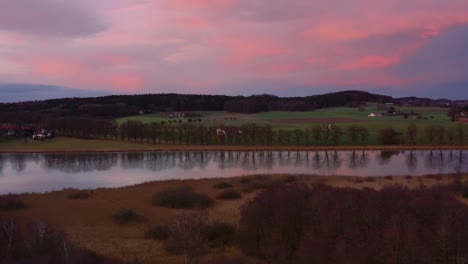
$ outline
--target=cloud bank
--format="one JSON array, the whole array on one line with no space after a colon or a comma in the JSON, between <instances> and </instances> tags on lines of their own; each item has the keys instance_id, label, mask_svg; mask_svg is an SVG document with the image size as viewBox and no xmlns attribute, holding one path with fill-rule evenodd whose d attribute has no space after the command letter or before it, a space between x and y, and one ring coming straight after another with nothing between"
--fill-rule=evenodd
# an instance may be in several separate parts
<instances>
[{"instance_id":1,"label":"cloud bank","mask_svg":"<svg viewBox=\"0 0 468 264\"><path fill-rule=\"evenodd\" d=\"M345 1L339 0L317 1L295 0L128 0L103 1L27 0L18 1L0 0L0 83L38 83L66 87L77 87L89 91L107 91L111 93L165 92L247 94L253 91L285 95L299 93L310 94L338 89L360 89L378 92L383 91L396 96L410 92L416 95L439 97L436 87L444 87L448 97L457 98L464 93L461 83L467 83L468 77L468 2L460 0L443 1L437 0L395 0L381 1L367 0Z\"/></svg>"}]
</instances>

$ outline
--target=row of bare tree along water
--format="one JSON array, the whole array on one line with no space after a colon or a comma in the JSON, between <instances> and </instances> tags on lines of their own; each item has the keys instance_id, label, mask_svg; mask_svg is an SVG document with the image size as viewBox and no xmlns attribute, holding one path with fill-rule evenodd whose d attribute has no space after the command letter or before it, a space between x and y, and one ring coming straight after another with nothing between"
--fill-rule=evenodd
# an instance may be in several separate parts
<instances>
[{"instance_id":1,"label":"row of bare tree along water","mask_svg":"<svg viewBox=\"0 0 468 264\"><path fill-rule=\"evenodd\" d=\"M468 153L458 150L436 151L335 151L253 152L154 152L55 154L6 154L0 155L0 193L11 192L47 191L69 187L80 188L116 187L149 181L175 179L230 177L255 174L285 173L325 175L367 176L410 175L414 176L430 174L468 172Z\"/></svg>"},{"instance_id":2,"label":"row of bare tree along water","mask_svg":"<svg viewBox=\"0 0 468 264\"><path fill-rule=\"evenodd\" d=\"M318 124L309 128L283 129L275 130L271 125L251 123L235 126L231 125L227 126L209 123L208 120L196 119L165 121L158 123L147 123L131 120L119 125L114 121L91 118L59 118L48 120L45 125L48 129L58 131L61 135L84 138L95 138L112 139L131 142L143 142L155 144L190 145L295 145L299 146L310 145L351 145L382 144L386 145L399 144L414 145L418 144L463 145L467 143L468 132L466 127L459 122L449 126L435 125L429 124L423 128L412 124L400 131L389 126L381 129L375 134L371 134L368 128L362 125L348 125Z\"/></svg>"}]
</instances>

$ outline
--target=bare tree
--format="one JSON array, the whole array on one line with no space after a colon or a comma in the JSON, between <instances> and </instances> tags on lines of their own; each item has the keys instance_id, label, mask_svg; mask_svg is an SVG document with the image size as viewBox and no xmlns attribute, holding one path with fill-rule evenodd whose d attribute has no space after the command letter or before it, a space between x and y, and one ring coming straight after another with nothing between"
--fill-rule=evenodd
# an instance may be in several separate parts
<instances>
[{"instance_id":1,"label":"bare tree","mask_svg":"<svg viewBox=\"0 0 468 264\"><path fill-rule=\"evenodd\" d=\"M10 219L5 218L1 218L3 219L0 219L0 229L5 235L8 239L7 247L6 252L8 253L11 247L15 225L15 219L13 218L8 218Z\"/></svg>"},{"instance_id":2,"label":"bare tree","mask_svg":"<svg viewBox=\"0 0 468 264\"><path fill-rule=\"evenodd\" d=\"M409 144L411 145L415 145L417 136L418 136L418 129L416 125L414 124L410 124L407 128L406 134L408 141Z\"/></svg>"},{"instance_id":3,"label":"bare tree","mask_svg":"<svg viewBox=\"0 0 468 264\"><path fill-rule=\"evenodd\" d=\"M192 263L196 257L203 253L206 238L204 234L204 231L207 224L207 217L206 212L201 209L191 212L178 214L170 227L170 239L167 244L169 250L184 254L185 263Z\"/></svg>"}]
</instances>

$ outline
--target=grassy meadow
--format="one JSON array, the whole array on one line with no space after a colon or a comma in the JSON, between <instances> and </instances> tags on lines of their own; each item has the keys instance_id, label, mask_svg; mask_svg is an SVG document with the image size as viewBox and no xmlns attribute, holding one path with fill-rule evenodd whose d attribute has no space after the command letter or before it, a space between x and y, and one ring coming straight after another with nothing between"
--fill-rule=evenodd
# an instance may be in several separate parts
<instances>
[{"instance_id":1,"label":"grassy meadow","mask_svg":"<svg viewBox=\"0 0 468 264\"><path fill-rule=\"evenodd\" d=\"M428 125L437 125L448 126L452 125L451 119L448 115L448 108L434 107L395 107L396 110L407 113L414 112L422 116L422 120L410 117L406 119L402 116L393 116L369 117L369 113L377 113L382 112L375 103L368 103L363 112L357 108L341 107L321 109L315 111L299 112L266 112L254 114L242 114L222 112L195 112L202 115L202 124L213 125L239 126L244 124L253 123L260 125L270 125L276 130L282 129L289 130L310 128L319 125L333 123L343 128L350 125L359 125L368 129L370 135L369 140L369 144L374 145L379 144L377 136L379 131L384 128L390 126L399 132L404 133L410 124L415 124L419 128L419 133L417 141L424 142L424 127ZM116 120L119 125L129 120L135 120L147 123L168 121L187 122L187 118L168 118L166 113L160 113L156 114L152 114L133 116L120 118ZM352 144L344 135L340 144L347 145Z\"/></svg>"}]
</instances>

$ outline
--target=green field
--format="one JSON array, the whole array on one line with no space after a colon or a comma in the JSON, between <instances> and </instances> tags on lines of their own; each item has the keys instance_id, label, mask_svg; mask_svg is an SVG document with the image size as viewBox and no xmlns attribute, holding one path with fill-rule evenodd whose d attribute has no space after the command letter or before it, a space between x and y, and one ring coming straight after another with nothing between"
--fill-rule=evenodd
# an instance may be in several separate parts
<instances>
[{"instance_id":1,"label":"green field","mask_svg":"<svg viewBox=\"0 0 468 264\"><path fill-rule=\"evenodd\" d=\"M376 117L372 118L367 115L372 112L375 113L379 112L376 104L368 103L363 113L356 108L341 107L321 109L320 110L304 112L266 112L255 114L243 114L229 113L221 111L217 112L195 112L202 115L201 120L208 120L216 124L237 125L246 123L271 124L274 128L291 129L302 127L309 127L317 124L317 122L295 122L295 119L309 118L314 119L327 119L331 122L335 119L345 118L346 119L355 119L357 122L337 122L341 124L361 123L365 122L369 125L373 125L382 126L386 125L399 126L405 126L410 123L421 124L451 124L450 117L447 116L448 108L428 107L395 107L395 109L404 112L414 112L420 114L428 119L415 120L411 119L404 119L403 116ZM157 114L149 114L118 118L117 122L121 124L129 120L137 120L146 123L159 122L173 120L181 120L186 123L187 118L168 118L166 113L159 113ZM276 124L274 121L279 119L286 119L291 120L291 123ZM225 117L236 117L238 120L226 120ZM323 120L324 124L328 120Z\"/></svg>"},{"instance_id":2,"label":"green field","mask_svg":"<svg viewBox=\"0 0 468 264\"><path fill-rule=\"evenodd\" d=\"M203 124L215 126L222 125L231 125L236 126L248 123L254 123L260 125L271 125L275 130L284 129L299 129L308 128L323 124L334 123L343 128L352 124L358 124L367 128L370 133L369 144L378 144L377 136L379 131L385 127L391 126L398 131L404 133L409 124L413 123L417 125L419 129L419 141L425 141L423 131L424 127L430 124L448 126L453 124L448 114L448 108L430 107L395 107L396 110L407 113L414 112L422 116L424 119L417 119L410 117L406 119L402 116L393 116L371 117L367 116L371 113L386 112L383 110L379 111L376 103L368 103L363 112L356 108L341 107L321 109L320 110L304 112L266 112L255 114L241 114L222 112L196 112L202 115ZM188 122L188 118L169 119L165 113L153 114L125 117L116 120L120 124L128 120L137 120L145 123L158 122L173 120L184 122ZM344 136L342 144L351 144ZM237 118L236 120L230 120L231 116Z\"/></svg>"},{"instance_id":3,"label":"green field","mask_svg":"<svg viewBox=\"0 0 468 264\"><path fill-rule=\"evenodd\" d=\"M22 139L16 139L0 140L0 150L19 151L17 152L30 151L40 151L51 152L55 151L59 152L64 151L94 151L92 150L100 151L107 150L111 151L118 150L126 150L139 149L143 150L148 149L154 149L155 145L134 143L117 141L94 139L82 139L62 137L57 138L45 141L39 141L29 140L26 142Z\"/></svg>"}]
</instances>

